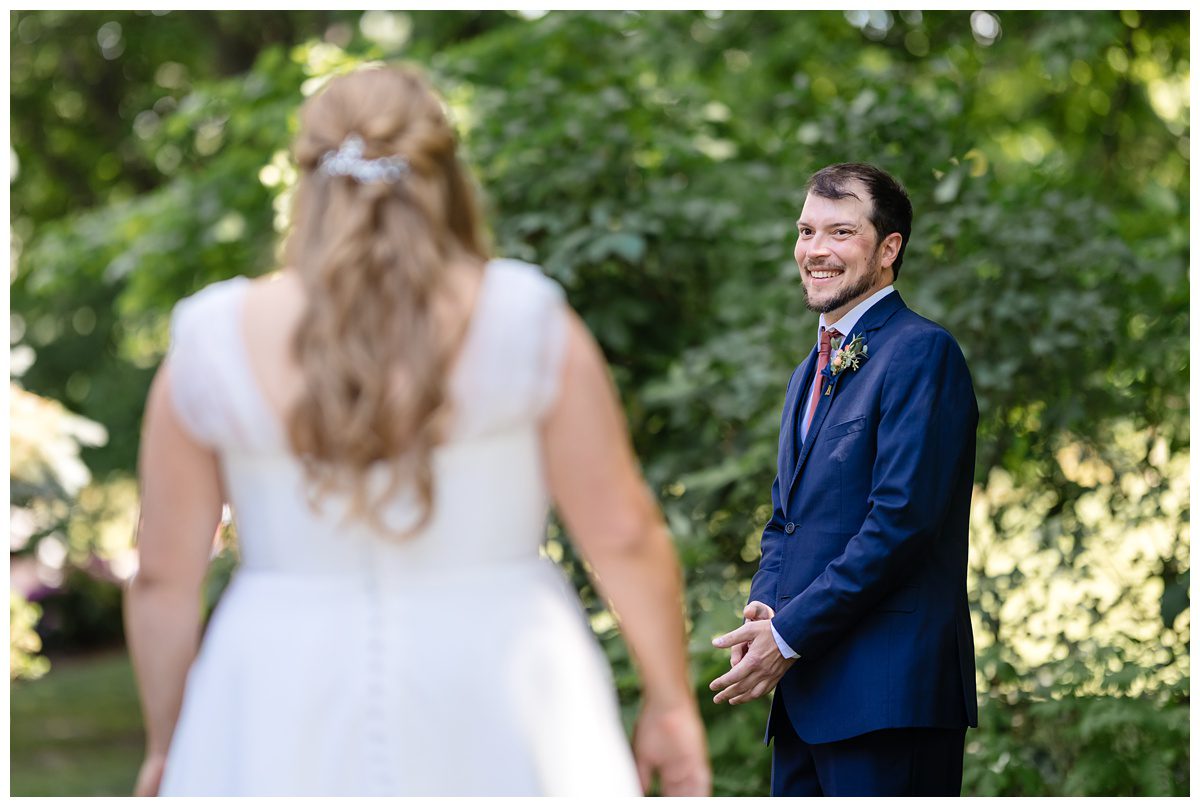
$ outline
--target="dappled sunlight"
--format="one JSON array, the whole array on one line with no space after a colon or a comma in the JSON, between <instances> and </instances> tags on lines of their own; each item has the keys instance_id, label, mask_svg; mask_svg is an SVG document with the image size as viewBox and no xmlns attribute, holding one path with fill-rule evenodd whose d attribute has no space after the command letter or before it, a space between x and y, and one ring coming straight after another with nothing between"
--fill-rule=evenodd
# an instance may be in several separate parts
<instances>
[{"instance_id":1,"label":"dappled sunlight","mask_svg":"<svg viewBox=\"0 0 1200 807\"><path fill-rule=\"evenodd\" d=\"M138 485L132 477L114 478L104 483L91 485L80 493L67 528L68 545L75 564L83 568L89 568L95 574L122 583L128 580L137 569L137 556L134 544L138 512Z\"/></svg>"},{"instance_id":2,"label":"dappled sunlight","mask_svg":"<svg viewBox=\"0 0 1200 807\"><path fill-rule=\"evenodd\" d=\"M1086 665L1102 647L1121 650L1120 662L1113 656L1068 690L1061 689L1059 680L1035 676L1022 686L1042 695L1099 694L1112 691L1114 677L1130 664L1142 669L1136 677L1117 685L1132 696L1191 675L1186 645L1190 635L1190 609L1175 609L1160 574L1165 562L1179 574L1187 574L1190 534L1186 519L1189 452L1168 455L1165 440L1146 431L1118 427L1104 457L1079 442L1063 444L1055 456L1066 478L1088 490L1072 506L1075 527L1050 513L1058 498L1015 486L1010 476L994 468L986 485L976 487L973 503L970 587L989 619L976 614L976 642L981 652L998 645L1018 670L1033 671L1074 661ZM981 686L1000 695L1007 688L989 680L986 667L980 667Z\"/></svg>"},{"instance_id":3,"label":"dappled sunlight","mask_svg":"<svg viewBox=\"0 0 1200 807\"><path fill-rule=\"evenodd\" d=\"M91 479L91 473L80 457L81 446L102 446L108 439L107 431L101 424L70 412L61 403L33 394L10 382L9 398L10 450L10 473L13 481L34 495L72 497Z\"/></svg>"}]
</instances>

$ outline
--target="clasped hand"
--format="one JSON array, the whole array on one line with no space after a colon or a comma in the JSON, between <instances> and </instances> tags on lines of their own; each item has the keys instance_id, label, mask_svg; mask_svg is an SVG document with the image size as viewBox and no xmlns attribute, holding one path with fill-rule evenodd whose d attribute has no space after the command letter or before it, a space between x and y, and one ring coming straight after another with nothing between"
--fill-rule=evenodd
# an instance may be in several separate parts
<instances>
[{"instance_id":1,"label":"clasped hand","mask_svg":"<svg viewBox=\"0 0 1200 807\"><path fill-rule=\"evenodd\" d=\"M710 690L717 691L713 702L737 705L754 700L771 691L795 661L784 657L775 641L770 624L775 612L763 603L755 601L744 608L745 623L740 627L713 640L713 646L731 649L731 671L709 683Z\"/></svg>"}]
</instances>

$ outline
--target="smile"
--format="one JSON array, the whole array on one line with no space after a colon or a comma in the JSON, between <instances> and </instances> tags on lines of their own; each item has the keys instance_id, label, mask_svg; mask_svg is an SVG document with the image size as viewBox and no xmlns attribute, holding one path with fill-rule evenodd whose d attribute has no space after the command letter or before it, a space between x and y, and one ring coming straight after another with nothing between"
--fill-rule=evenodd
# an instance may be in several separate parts
<instances>
[{"instance_id":1,"label":"smile","mask_svg":"<svg viewBox=\"0 0 1200 807\"><path fill-rule=\"evenodd\" d=\"M842 274L842 271L828 270L810 270L810 276L816 280L822 280L836 277Z\"/></svg>"}]
</instances>

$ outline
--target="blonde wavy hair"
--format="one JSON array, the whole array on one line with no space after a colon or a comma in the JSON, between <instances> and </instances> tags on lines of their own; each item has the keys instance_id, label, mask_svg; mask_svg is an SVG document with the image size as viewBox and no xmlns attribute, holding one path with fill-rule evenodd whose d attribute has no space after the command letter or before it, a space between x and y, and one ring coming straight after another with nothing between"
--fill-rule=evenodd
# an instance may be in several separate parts
<instances>
[{"instance_id":1,"label":"blonde wavy hair","mask_svg":"<svg viewBox=\"0 0 1200 807\"><path fill-rule=\"evenodd\" d=\"M288 415L288 436L294 452L302 459L313 496L337 491L351 494L350 516L366 516L378 526L379 505L406 483L414 484L420 507L419 519L404 534L416 532L429 522L433 498L432 452L441 440L448 413L447 377L466 328L466 317L449 325L435 313L451 309L448 265L460 263L481 268L487 256L478 208L469 178L457 155L457 140L438 97L417 69L391 66L362 69L336 78L302 106L294 156L300 170L284 257L306 287L307 305L294 338L293 352L304 377L304 394ZM398 182L365 182L321 170L321 159L355 136L361 139L363 159L402 157L408 168ZM390 482L383 490L371 484L370 474L382 463L390 468Z\"/></svg>"}]
</instances>

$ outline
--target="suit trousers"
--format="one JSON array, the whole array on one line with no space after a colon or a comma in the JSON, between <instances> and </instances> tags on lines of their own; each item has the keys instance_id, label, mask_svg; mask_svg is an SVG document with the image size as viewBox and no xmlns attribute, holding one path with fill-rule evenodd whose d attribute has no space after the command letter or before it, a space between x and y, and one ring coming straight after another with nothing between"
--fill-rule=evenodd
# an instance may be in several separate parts
<instances>
[{"instance_id":1,"label":"suit trousers","mask_svg":"<svg viewBox=\"0 0 1200 807\"><path fill-rule=\"evenodd\" d=\"M962 783L965 728L899 728L878 730L836 742L809 744L798 737L787 715L781 698L777 694L772 709L773 738L771 796L959 796Z\"/></svg>"}]
</instances>

